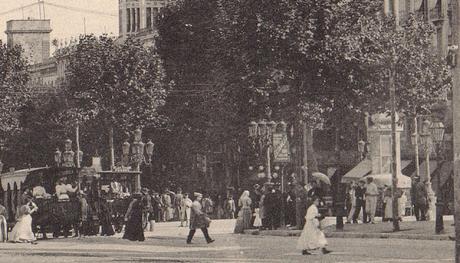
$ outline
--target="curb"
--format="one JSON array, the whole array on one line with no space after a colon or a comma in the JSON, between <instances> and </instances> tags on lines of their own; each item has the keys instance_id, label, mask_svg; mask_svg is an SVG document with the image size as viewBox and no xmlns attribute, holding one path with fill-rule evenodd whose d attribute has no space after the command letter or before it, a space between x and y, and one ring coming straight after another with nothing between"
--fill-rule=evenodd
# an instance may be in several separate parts
<instances>
[{"instance_id":1,"label":"curb","mask_svg":"<svg viewBox=\"0 0 460 263\"><path fill-rule=\"evenodd\" d=\"M451 240L449 235L445 234L437 235L413 234L386 233L372 233L350 232L326 232L325 235L329 238L350 238L373 239L398 239L421 240L437 240L442 241ZM253 230L244 230L244 234L258 235L263 236L286 236L284 237L293 236L300 236L301 230L291 230L287 231L283 230L269 230L265 231Z\"/></svg>"}]
</instances>

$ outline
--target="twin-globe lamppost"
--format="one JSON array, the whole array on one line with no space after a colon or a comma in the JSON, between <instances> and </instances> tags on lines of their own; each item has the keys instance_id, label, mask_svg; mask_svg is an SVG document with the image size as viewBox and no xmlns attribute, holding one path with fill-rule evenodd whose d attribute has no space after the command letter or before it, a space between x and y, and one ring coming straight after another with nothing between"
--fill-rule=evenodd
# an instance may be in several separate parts
<instances>
[{"instance_id":1,"label":"twin-globe lamppost","mask_svg":"<svg viewBox=\"0 0 460 263\"><path fill-rule=\"evenodd\" d=\"M428 197L430 201L427 213L430 217L433 215L433 209L436 205L436 226L435 230L437 234L442 233L443 229L443 199L441 191L441 176L440 172L442 144L444 139L445 127L441 121L436 121L432 123L428 119L422 122L422 129L420 135L416 132L412 135L412 142L416 147L416 161L418 164L418 137L425 153L426 177L426 186L428 194ZM436 152L438 173L437 184L438 193L436 198L432 187L431 183L430 164L430 155L432 148L434 142Z\"/></svg>"},{"instance_id":2,"label":"twin-globe lamppost","mask_svg":"<svg viewBox=\"0 0 460 263\"><path fill-rule=\"evenodd\" d=\"M54 153L54 160L56 164L57 167L73 167L80 168L81 162L82 164L83 153L80 149L78 152L78 155L75 159L75 153L72 149L72 142L70 139L66 139L64 143L65 151L61 152L58 147Z\"/></svg>"},{"instance_id":3,"label":"twin-globe lamppost","mask_svg":"<svg viewBox=\"0 0 460 263\"><path fill-rule=\"evenodd\" d=\"M142 141L142 132L139 128L134 131L134 138L132 146L128 141L127 137L122 145L122 166L127 167L130 163L134 164L134 171L140 171L140 164L144 163L151 166L151 159L153 155L154 144L150 139L145 145ZM141 178L140 173L136 177L136 189L140 191L141 185ZM145 154L148 156L146 161Z\"/></svg>"},{"instance_id":4,"label":"twin-globe lamppost","mask_svg":"<svg viewBox=\"0 0 460 263\"><path fill-rule=\"evenodd\" d=\"M249 124L249 136L253 141L253 145L254 147L258 144L260 152L266 155L266 179L270 182L272 178L271 169L271 156L273 145L273 136L277 131L277 127L280 126L281 128L281 134L286 137L286 130L287 124L283 121L278 122L272 121L266 122L264 119L258 122L252 121Z\"/></svg>"}]
</instances>

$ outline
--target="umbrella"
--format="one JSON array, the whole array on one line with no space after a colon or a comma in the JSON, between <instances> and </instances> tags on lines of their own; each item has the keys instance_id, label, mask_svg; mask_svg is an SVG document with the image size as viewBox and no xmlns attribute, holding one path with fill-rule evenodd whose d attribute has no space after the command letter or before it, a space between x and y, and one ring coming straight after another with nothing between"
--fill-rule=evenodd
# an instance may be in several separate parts
<instances>
[{"instance_id":1,"label":"umbrella","mask_svg":"<svg viewBox=\"0 0 460 263\"><path fill-rule=\"evenodd\" d=\"M313 175L312 176L317 179L321 181L326 184L331 185L330 179L329 179L327 175L324 174L319 172L315 172L311 174Z\"/></svg>"}]
</instances>

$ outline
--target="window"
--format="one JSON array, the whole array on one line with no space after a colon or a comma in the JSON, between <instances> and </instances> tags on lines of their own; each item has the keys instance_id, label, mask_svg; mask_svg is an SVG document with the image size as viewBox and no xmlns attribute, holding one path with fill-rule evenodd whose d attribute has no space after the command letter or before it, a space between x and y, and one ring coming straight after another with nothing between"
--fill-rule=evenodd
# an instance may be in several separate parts
<instances>
[{"instance_id":1,"label":"window","mask_svg":"<svg viewBox=\"0 0 460 263\"><path fill-rule=\"evenodd\" d=\"M136 18L137 14L136 13L136 9L134 8L132 8L132 25L131 30L132 32L136 32Z\"/></svg>"},{"instance_id":2,"label":"window","mask_svg":"<svg viewBox=\"0 0 460 263\"><path fill-rule=\"evenodd\" d=\"M158 8L153 8L152 11L152 21L153 25L157 26L155 25L157 25L158 13L159 13Z\"/></svg>"},{"instance_id":3,"label":"window","mask_svg":"<svg viewBox=\"0 0 460 263\"><path fill-rule=\"evenodd\" d=\"M146 26L149 30L152 26L152 10L150 7L146 9Z\"/></svg>"},{"instance_id":4,"label":"window","mask_svg":"<svg viewBox=\"0 0 460 263\"><path fill-rule=\"evenodd\" d=\"M136 25L137 23L136 28L136 32L140 30L140 8L137 8L136 11L137 18L136 21Z\"/></svg>"},{"instance_id":5,"label":"window","mask_svg":"<svg viewBox=\"0 0 460 263\"><path fill-rule=\"evenodd\" d=\"M128 7L127 12L127 32L130 32L131 30L131 11Z\"/></svg>"}]
</instances>

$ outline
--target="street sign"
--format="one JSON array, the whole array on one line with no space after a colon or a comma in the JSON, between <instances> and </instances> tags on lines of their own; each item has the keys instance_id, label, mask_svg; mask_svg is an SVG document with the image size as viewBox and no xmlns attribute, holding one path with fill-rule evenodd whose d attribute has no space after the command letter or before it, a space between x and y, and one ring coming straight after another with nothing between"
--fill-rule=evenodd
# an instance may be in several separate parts
<instances>
[{"instance_id":1,"label":"street sign","mask_svg":"<svg viewBox=\"0 0 460 263\"><path fill-rule=\"evenodd\" d=\"M274 162L282 162L280 163L286 162L290 162L290 156L289 143L286 134L280 133L274 133L273 136L274 158Z\"/></svg>"}]
</instances>

